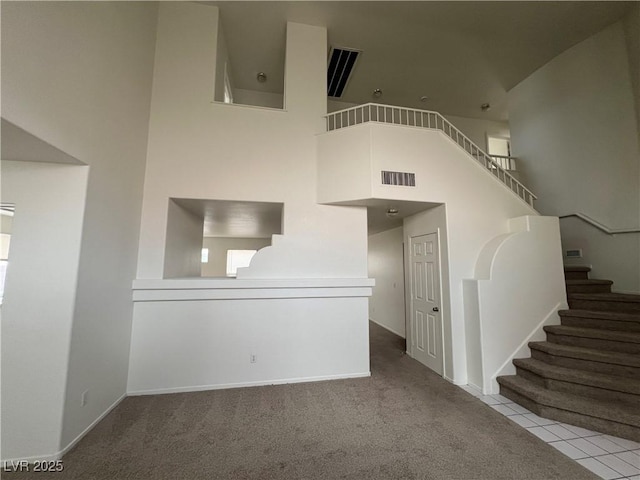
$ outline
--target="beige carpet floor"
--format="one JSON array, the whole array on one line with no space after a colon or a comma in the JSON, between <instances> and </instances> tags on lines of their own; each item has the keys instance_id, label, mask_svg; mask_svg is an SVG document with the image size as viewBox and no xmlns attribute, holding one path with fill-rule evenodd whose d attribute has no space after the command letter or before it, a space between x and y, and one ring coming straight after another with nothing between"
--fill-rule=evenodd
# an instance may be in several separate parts
<instances>
[{"instance_id":1,"label":"beige carpet floor","mask_svg":"<svg viewBox=\"0 0 640 480\"><path fill-rule=\"evenodd\" d=\"M4 474L2 478L65 479L190 479L405 479L542 480L546 479L585 480L598 478L578 464L461 389L447 382L404 354L404 340L371 323L371 378L127 398L63 458L65 471L53 474Z\"/></svg>"}]
</instances>

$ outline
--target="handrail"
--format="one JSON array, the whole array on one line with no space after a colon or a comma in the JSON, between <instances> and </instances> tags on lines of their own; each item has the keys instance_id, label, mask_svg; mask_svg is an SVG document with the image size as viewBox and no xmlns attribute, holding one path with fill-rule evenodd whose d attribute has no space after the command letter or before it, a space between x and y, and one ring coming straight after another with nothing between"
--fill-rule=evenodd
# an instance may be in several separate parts
<instances>
[{"instance_id":1,"label":"handrail","mask_svg":"<svg viewBox=\"0 0 640 480\"><path fill-rule=\"evenodd\" d=\"M574 213L572 214L562 215L558 217L560 218L576 217L598 229L605 233L610 235L632 233L640 233L640 227L620 229L612 229L599 222L588 216L582 213Z\"/></svg>"},{"instance_id":2,"label":"handrail","mask_svg":"<svg viewBox=\"0 0 640 480\"><path fill-rule=\"evenodd\" d=\"M532 207L534 201L537 197L503 168L492 158L438 112L371 103L365 104L341 110L325 115L327 132L369 122L376 122L440 130L487 169L491 174L525 202Z\"/></svg>"}]
</instances>

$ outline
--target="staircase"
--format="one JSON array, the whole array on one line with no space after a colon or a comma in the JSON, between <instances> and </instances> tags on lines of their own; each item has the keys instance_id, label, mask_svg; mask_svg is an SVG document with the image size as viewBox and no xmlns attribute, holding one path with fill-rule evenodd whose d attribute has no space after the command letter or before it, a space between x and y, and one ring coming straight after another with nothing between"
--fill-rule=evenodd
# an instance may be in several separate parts
<instances>
[{"instance_id":1,"label":"staircase","mask_svg":"<svg viewBox=\"0 0 640 480\"><path fill-rule=\"evenodd\" d=\"M544 327L548 341L528 343L533 357L513 360L517 375L497 377L501 394L542 417L556 420L635 441L640 441L640 295L632 295L611 293L612 281L589 279L590 267L565 267L565 276L570 310L560 310L561 325Z\"/></svg>"}]
</instances>

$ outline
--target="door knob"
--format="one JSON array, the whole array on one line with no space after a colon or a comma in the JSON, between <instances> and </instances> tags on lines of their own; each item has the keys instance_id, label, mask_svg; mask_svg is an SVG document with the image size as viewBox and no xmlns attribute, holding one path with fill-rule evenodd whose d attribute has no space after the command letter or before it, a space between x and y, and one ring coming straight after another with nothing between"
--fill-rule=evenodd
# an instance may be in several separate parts
<instances>
[{"instance_id":1,"label":"door knob","mask_svg":"<svg viewBox=\"0 0 640 480\"><path fill-rule=\"evenodd\" d=\"M431 309L435 312L439 312L439 308L438 307L434 307Z\"/></svg>"}]
</instances>

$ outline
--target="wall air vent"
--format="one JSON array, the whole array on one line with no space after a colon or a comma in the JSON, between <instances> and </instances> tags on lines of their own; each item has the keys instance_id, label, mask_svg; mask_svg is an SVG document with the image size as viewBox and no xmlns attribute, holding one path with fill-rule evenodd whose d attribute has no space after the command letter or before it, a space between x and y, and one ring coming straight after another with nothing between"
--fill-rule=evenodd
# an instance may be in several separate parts
<instances>
[{"instance_id":1,"label":"wall air vent","mask_svg":"<svg viewBox=\"0 0 640 480\"><path fill-rule=\"evenodd\" d=\"M415 173L400 172L386 171L382 171L382 185L389 185L406 186L415 187Z\"/></svg>"},{"instance_id":2,"label":"wall air vent","mask_svg":"<svg viewBox=\"0 0 640 480\"><path fill-rule=\"evenodd\" d=\"M327 76L328 94L329 97L339 98L341 97L355 66L357 60L361 52L356 50L344 48L338 48L334 47L330 50Z\"/></svg>"}]
</instances>

